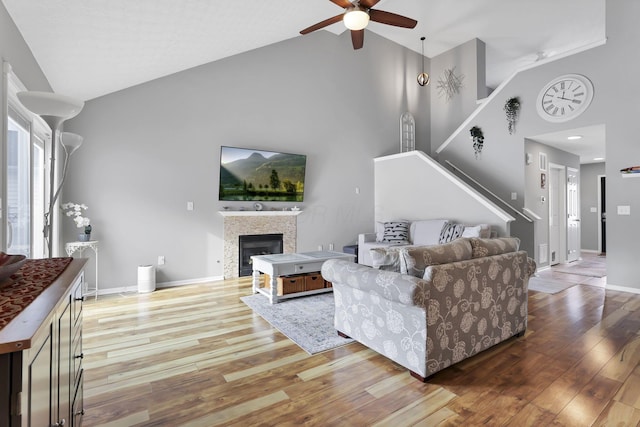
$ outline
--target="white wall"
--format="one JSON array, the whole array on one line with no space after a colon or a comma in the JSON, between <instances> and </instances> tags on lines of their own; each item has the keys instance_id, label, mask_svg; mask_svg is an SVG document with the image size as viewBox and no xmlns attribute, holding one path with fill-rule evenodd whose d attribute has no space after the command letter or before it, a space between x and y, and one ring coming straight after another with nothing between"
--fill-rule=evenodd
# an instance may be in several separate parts
<instances>
[{"instance_id":1,"label":"white wall","mask_svg":"<svg viewBox=\"0 0 640 427\"><path fill-rule=\"evenodd\" d=\"M434 160L418 150L375 159L375 185L376 221L435 219L447 219L453 222L469 225L485 223L490 224L498 236L510 236L509 225L514 218L481 196Z\"/></svg>"},{"instance_id":2,"label":"white wall","mask_svg":"<svg viewBox=\"0 0 640 427\"><path fill-rule=\"evenodd\" d=\"M101 288L111 288L135 285L137 264L155 264L159 255L166 256L166 264L158 268L158 282L171 282L223 276L223 219L218 213L224 206L251 207L252 203L218 202L219 159L220 145L226 145L307 154L307 166L304 211L298 218L298 251L309 251L333 243L336 249L356 241L358 233L370 231L374 222L373 179L373 158L399 151L399 116L409 110L416 118L418 145L428 145L429 91L417 85L415 78L423 65L420 55L368 32L364 48L354 52L348 32L341 36L322 31L211 63L89 101L81 114L69 122L68 129L85 137L85 143L72 160L63 200L88 204L93 227L93 237L100 240ZM288 207L294 203L264 203L266 209ZM77 231L69 221L66 235L71 240ZM194 201L195 211L186 211L187 201Z\"/></svg>"}]
</instances>

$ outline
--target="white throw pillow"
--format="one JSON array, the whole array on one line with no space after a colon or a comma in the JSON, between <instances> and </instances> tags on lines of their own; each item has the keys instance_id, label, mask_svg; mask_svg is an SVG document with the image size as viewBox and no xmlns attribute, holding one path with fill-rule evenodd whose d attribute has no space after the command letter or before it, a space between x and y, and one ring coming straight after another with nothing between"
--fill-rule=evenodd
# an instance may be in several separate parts
<instances>
[{"instance_id":1,"label":"white throw pillow","mask_svg":"<svg viewBox=\"0 0 640 427\"><path fill-rule=\"evenodd\" d=\"M472 226L466 225L462 237L468 237L491 238L491 226L488 224L477 224L479 225Z\"/></svg>"},{"instance_id":2,"label":"white throw pillow","mask_svg":"<svg viewBox=\"0 0 640 427\"><path fill-rule=\"evenodd\" d=\"M477 225L479 226L465 226L462 236L463 238L468 237L480 237L481 230L481 226Z\"/></svg>"},{"instance_id":3,"label":"white throw pillow","mask_svg":"<svg viewBox=\"0 0 640 427\"><path fill-rule=\"evenodd\" d=\"M449 221L447 220L437 219L439 220L422 220L411 222L410 238L412 245L435 245L439 244L440 235L443 228Z\"/></svg>"}]
</instances>

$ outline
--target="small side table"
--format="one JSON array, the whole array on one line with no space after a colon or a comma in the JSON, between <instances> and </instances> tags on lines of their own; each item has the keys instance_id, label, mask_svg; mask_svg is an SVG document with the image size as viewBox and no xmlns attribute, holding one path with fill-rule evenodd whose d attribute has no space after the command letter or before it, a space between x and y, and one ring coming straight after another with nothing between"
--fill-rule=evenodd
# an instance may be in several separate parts
<instances>
[{"instance_id":1,"label":"small side table","mask_svg":"<svg viewBox=\"0 0 640 427\"><path fill-rule=\"evenodd\" d=\"M98 245L99 241L75 241L73 242L69 242L65 244L65 249L68 256L72 256L77 250L79 253L79 257L82 258L83 253L84 249L88 248L93 250L95 254L95 287L92 289L88 289L88 285L85 280L85 287L83 295L87 295L93 292L95 296L95 300L97 300L99 286L98 285Z\"/></svg>"}]
</instances>

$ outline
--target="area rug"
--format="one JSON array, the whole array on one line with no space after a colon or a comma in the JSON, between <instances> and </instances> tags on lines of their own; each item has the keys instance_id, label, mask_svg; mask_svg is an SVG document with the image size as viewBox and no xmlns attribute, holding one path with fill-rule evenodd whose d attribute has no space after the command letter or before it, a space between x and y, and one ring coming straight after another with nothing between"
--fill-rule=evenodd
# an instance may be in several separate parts
<instances>
[{"instance_id":1,"label":"area rug","mask_svg":"<svg viewBox=\"0 0 640 427\"><path fill-rule=\"evenodd\" d=\"M552 267L553 271L563 273L570 274L593 277L598 277L598 278L606 276L606 264L599 262L583 261L579 261L574 263L557 265Z\"/></svg>"},{"instance_id":2,"label":"area rug","mask_svg":"<svg viewBox=\"0 0 640 427\"><path fill-rule=\"evenodd\" d=\"M309 354L315 354L351 343L353 340L338 336L333 324L335 307L333 294L329 293L288 299L275 304L270 304L266 296L259 294L241 297L241 300L255 312L294 342Z\"/></svg>"},{"instance_id":3,"label":"area rug","mask_svg":"<svg viewBox=\"0 0 640 427\"><path fill-rule=\"evenodd\" d=\"M572 287L576 285L576 283L572 283L550 279L534 276L529 278L529 282L528 289L533 291L542 292L550 294L555 294L560 292L568 288Z\"/></svg>"}]
</instances>

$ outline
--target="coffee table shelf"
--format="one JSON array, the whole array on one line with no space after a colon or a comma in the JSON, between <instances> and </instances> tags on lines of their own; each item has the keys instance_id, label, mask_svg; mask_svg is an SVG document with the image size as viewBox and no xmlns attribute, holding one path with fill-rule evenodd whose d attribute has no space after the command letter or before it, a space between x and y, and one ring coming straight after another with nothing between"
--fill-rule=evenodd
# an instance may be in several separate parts
<instances>
[{"instance_id":1,"label":"coffee table shelf","mask_svg":"<svg viewBox=\"0 0 640 427\"><path fill-rule=\"evenodd\" d=\"M254 293L259 293L268 297L271 304L275 304L280 300L288 298L310 295L332 291L332 287L278 295L278 277L296 275L306 273L320 272L324 262L330 259L341 259L350 261L354 260L355 256L351 254L347 254L333 251L316 251L310 252L291 254L277 254L252 256L253 276L253 289ZM270 279L270 284L268 288L260 286L260 273L268 274Z\"/></svg>"}]
</instances>

